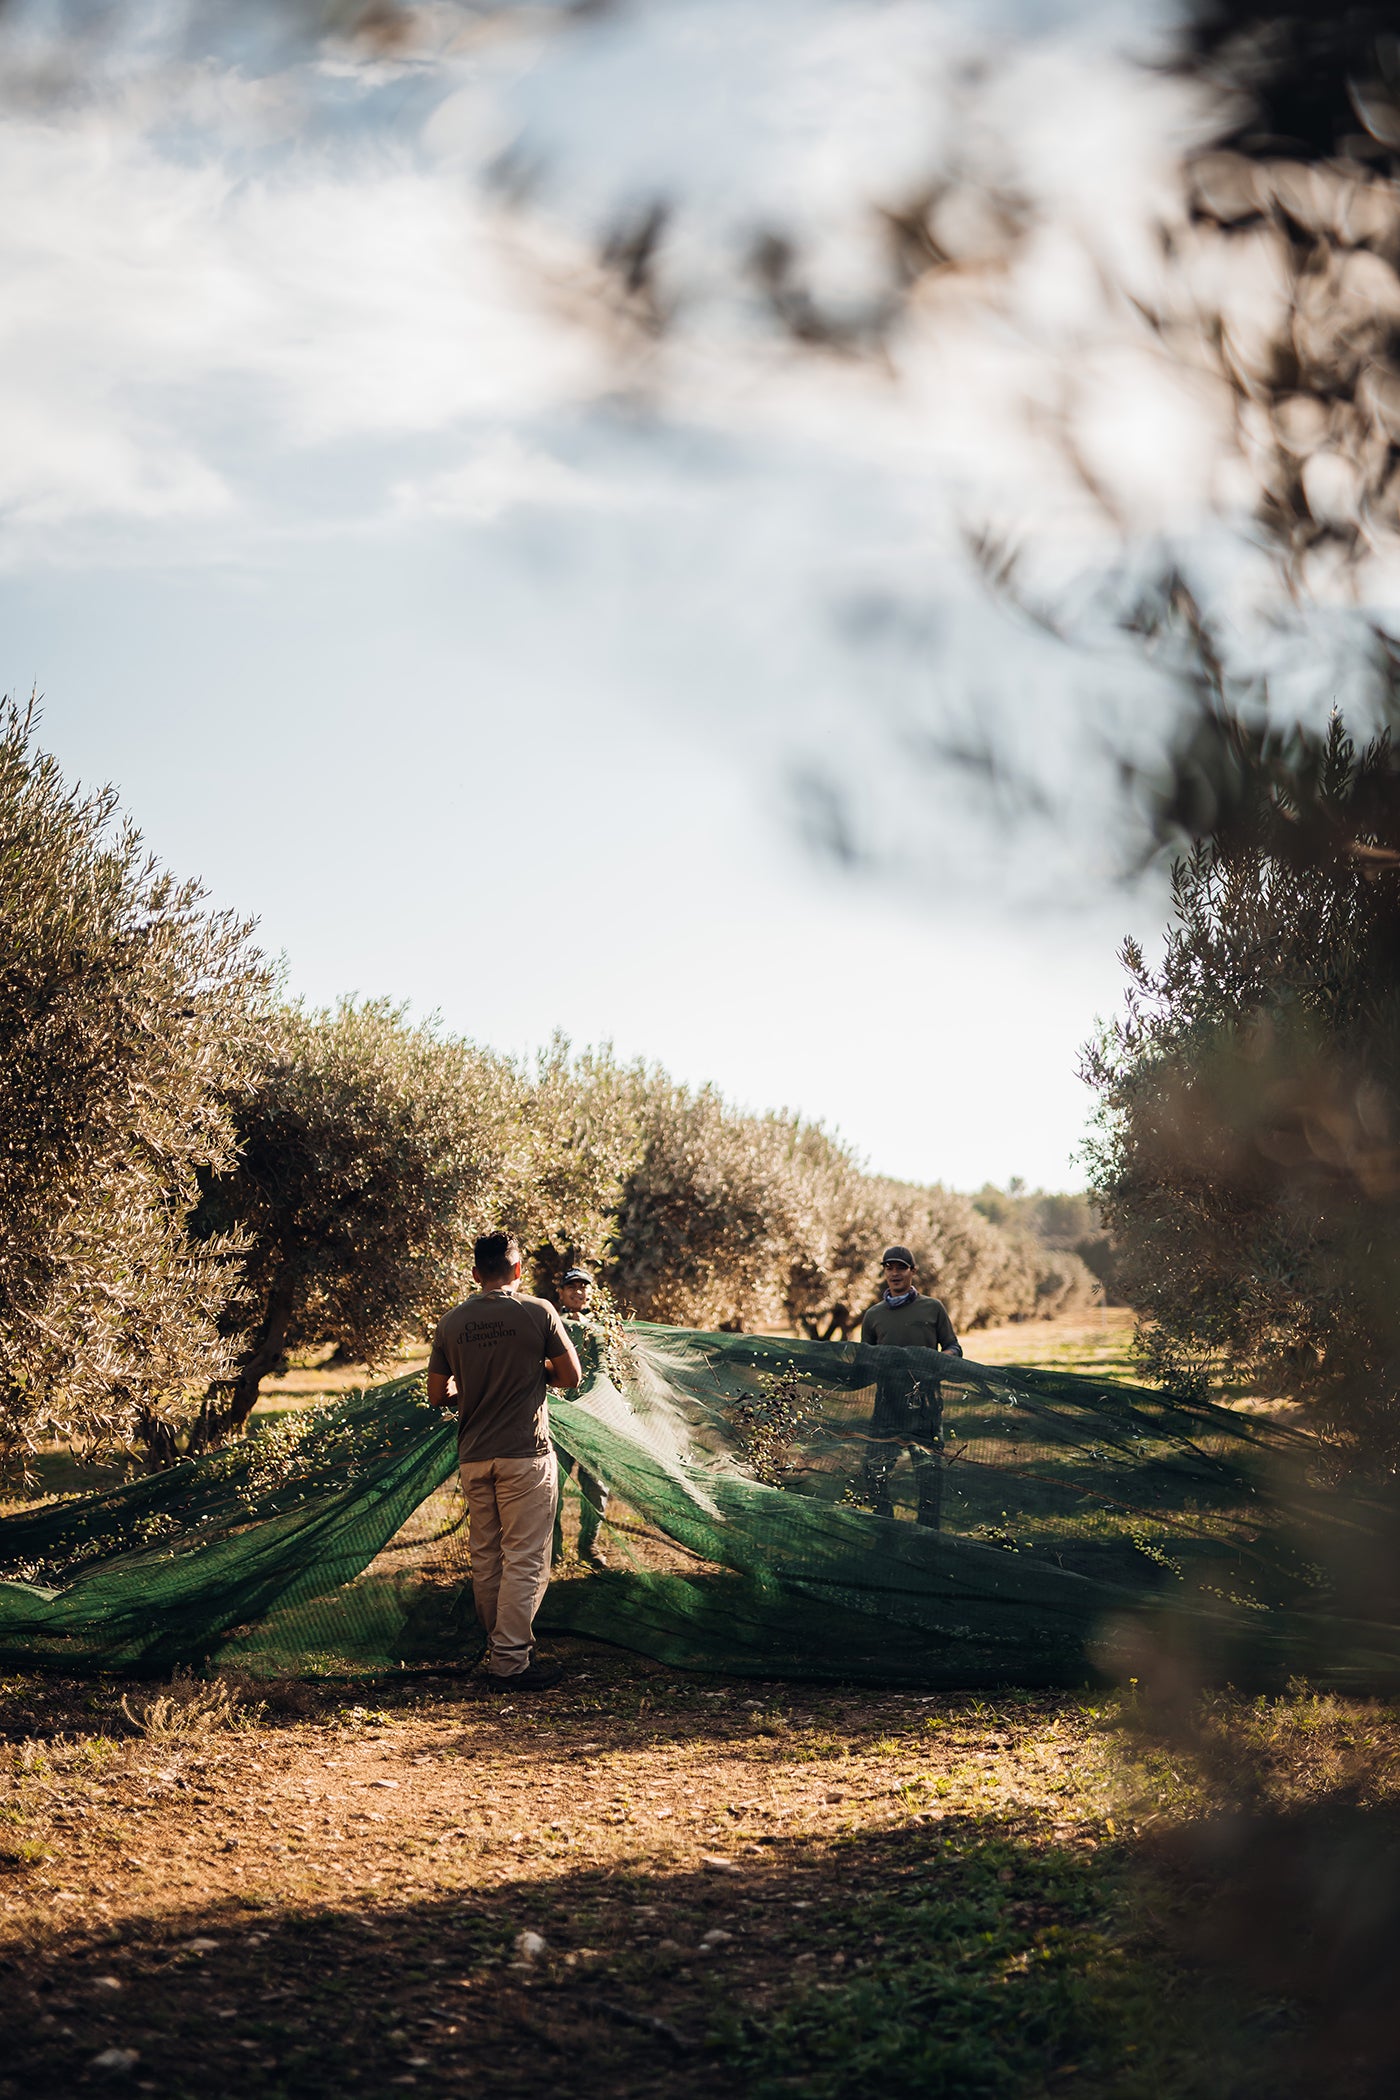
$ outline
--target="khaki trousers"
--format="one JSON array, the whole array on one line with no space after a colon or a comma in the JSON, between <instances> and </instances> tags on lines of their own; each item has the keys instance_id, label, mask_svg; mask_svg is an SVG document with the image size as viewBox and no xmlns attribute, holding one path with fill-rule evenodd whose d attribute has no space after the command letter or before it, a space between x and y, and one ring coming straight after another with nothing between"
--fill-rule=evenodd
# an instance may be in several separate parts
<instances>
[{"instance_id":1,"label":"khaki trousers","mask_svg":"<svg viewBox=\"0 0 1400 2100\"><path fill-rule=\"evenodd\" d=\"M459 1470L467 1506L474 1604L488 1641L485 1666L491 1674L502 1677L518 1676L529 1667L534 1644L533 1622L549 1581L551 1543L558 1497L558 1466L553 1450L541 1456L463 1462Z\"/></svg>"}]
</instances>

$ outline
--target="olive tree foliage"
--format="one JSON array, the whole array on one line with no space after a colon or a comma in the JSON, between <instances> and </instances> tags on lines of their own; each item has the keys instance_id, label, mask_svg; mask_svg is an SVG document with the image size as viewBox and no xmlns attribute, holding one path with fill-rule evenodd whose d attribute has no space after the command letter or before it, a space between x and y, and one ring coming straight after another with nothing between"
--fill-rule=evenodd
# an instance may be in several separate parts
<instances>
[{"instance_id":1,"label":"olive tree foliage","mask_svg":"<svg viewBox=\"0 0 1400 2100\"><path fill-rule=\"evenodd\" d=\"M693 1091L658 1077L649 1090L639 1153L619 1192L610 1242L610 1280L621 1302L643 1318L713 1329L782 1325L788 1256L800 1233L801 1175L795 1157L801 1128L792 1118L749 1116L730 1107L712 1087Z\"/></svg>"},{"instance_id":2,"label":"olive tree foliage","mask_svg":"<svg viewBox=\"0 0 1400 2100\"><path fill-rule=\"evenodd\" d=\"M260 1381L291 1351L335 1339L348 1354L372 1364L466 1293L472 1236L496 1222L501 1194L509 1185L521 1126L519 1074L507 1060L409 1021L388 1000L344 1000L331 1010L281 1009L254 1086L231 1103L239 1147L237 1156L205 1169L190 1231L215 1246L236 1234L243 1244L237 1294L224 1318L233 1368L212 1380L192 1439L196 1446L219 1440L241 1427L255 1404Z\"/></svg>"},{"instance_id":3,"label":"olive tree foliage","mask_svg":"<svg viewBox=\"0 0 1400 2100\"><path fill-rule=\"evenodd\" d=\"M244 1250L225 1321L237 1361L212 1384L191 1441L195 1447L236 1433L255 1406L260 1382L293 1352L335 1340L343 1358L381 1362L470 1290L470 1245L478 1231L506 1227L522 1240L531 1287L549 1294L576 1260L591 1267L625 1309L641 1317L704 1327L849 1335L880 1288L879 1256L888 1238L908 1238L919 1248L925 1286L944 1293L956 1320L970 1326L1047 1310L1042 1283L1060 1257L992 1226L962 1197L878 1180L831 1134L791 1114L754 1114L727 1104L714 1088L687 1089L656 1068L620 1063L607 1048L576 1052L559 1036L532 1060L516 1061L410 1023L388 1002L344 1003L329 1012L279 1011L258 1081L234 1107L240 1154L204 1178L193 1234L240 1237Z\"/></svg>"},{"instance_id":4,"label":"olive tree foliage","mask_svg":"<svg viewBox=\"0 0 1400 2100\"><path fill-rule=\"evenodd\" d=\"M1030 1189L1014 1177L1005 1189L988 1183L971 1198L975 1206L986 1218L1013 1236L1031 1241L1041 1265L1037 1272L1037 1297L1049 1316L1082 1311L1091 1300L1085 1295L1097 1283L1105 1303L1123 1304L1116 1267L1114 1244L1090 1196L1084 1191L1065 1192ZM1074 1255L1074 1262L1059 1259Z\"/></svg>"},{"instance_id":5,"label":"olive tree foliage","mask_svg":"<svg viewBox=\"0 0 1400 2100\"><path fill-rule=\"evenodd\" d=\"M1393 548L1400 525L1400 485L1393 468L1400 406L1400 68L1396 61L1394 8L1374 0L1318 6L1311 0L1198 0L1183 13L1177 67L1215 95L1221 125L1211 145L1190 155L1182 171L1188 219L1143 310L1160 348L1189 371L1212 371L1233 404L1238 459L1249 470L1256 521L1296 590L1314 583L1330 597L1340 568Z\"/></svg>"},{"instance_id":6,"label":"olive tree foliage","mask_svg":"<svg viewBox=\"0 0 1400 2100\"><path fill-rule=\"evenodd\" d=\"M856 1333L860 1314L884 1288L879 1263L885 1244L905 1244L916 1258L918 1287L945 1302L955 1326L962 1332L1030 1319L1073 1316L1099 1301L1098 1282L1073 1248L1053 1245L1019 1222L1004 1226L987 1219L969 1198L940 1184L922 1185L863 1173L848 1178L849 1198L827 1228L831 1254L823 1299L839 1316L818 1330L791 1299L792 1320L814 1332Z\"/></svg>"},{"instance_id":7,"label":"olive tree foliage","mask_svg":"<svg viewBox=\"0 0 1400 2100\"><path fill-rule=\"evenodd\" d=\"M921 1287L944 1298L955 1324L969 1328L1067 1310L1094 1300L1094 1282L1076 1256L1048 1250L1027 1236L1006 1234L955 1193L871 1176L847 1147L825 1130L790 1114L755 1115L732 1107L713 1089L693 1091L653 1074L642 1091L642 1146L618 1196L608 1279L620 1303L645 1318L715 1329L794 1329L818 1338L848 1338L881 1289L880 1256L888 1241L903 1241L917 1255Z\"/></svg>"},{"instance_id":8,"label":"olive tree foliage","mask_svg":"<svg viewBox=\"0 0 1400 2100\"><path fill-rule=\"evenodd\" d=\"M533 1060L513 1068L518 1135L498 1197L498 1211L522 1240L534 1289L550 1293L570 1266L581 1264L598 1271L608 1256L622 1188L642 1149L645 1101L656 1080L641 1063L621 1064L607 1046L574 1052L566 1038L558 1034Z\"/></svg>"},{"instance_id":9,"label":"olive tree foliage","mask_svg":"<svg viewBox=\"0 0 1400 2100\"><path fill-rule=\"evenodd\" d=\"M1001 1225L987 1218L971 1199L944 1188L885 1182L882 1214L890 1220L889 1237L909 1246L916 1259L922 1284L945 1302L956 1327L966 1330L1027 1319L1062 1317L1085 1309L1098 1300L1097 1283L1073 1249L1050 1247L1020 1224Z\"/></svg>"},{"instance_id":10,"label":"olive tree foliage","mask_svg":"<svg viewBox=\"0 0 1400 2100\"><path fill-rule=\"evenodd\" d=\"M0 715L0 1034L6 1077L0 1100L0 1458L21 1463L42 1438L58 1436L88 1448L183 1418L192 1394L229 1368L239 1319L227 1315L235 1247L225 1232L192 1240L184 1227L200 1176L228 1170L236 1145L235 1108L261 1053L269 979L245 921L207 910L201 888L159 869L130 825L119 821L114 791L73 789L36 741L37 715L7 701Z\"/></svg>"},{"instance_id":11,"label":"olive tree foliage","mask_svg":"<svg viewBox=\"0 0 1400 2100\"><path fill-rule=\"evenodd\" d=\"M1245 789L1231 805L1229 824L1199 841L1174 869L1171 928L1155 968L1131 941L1123 950L1130 981L1125 1013L1086 1053L1086 1074L1101 1098L1094 1159L1097 1200L1117 1239L1129 1297L1148 1319L1141 1345L1147 1367L1175 1387L1200 1392L1220 1370L1308 1404L1320 1429L1355 1461L1388 1469L1400 1458L1400 758L1384 733L1358 751L1336 717L1325 736L1238 731Z\"/></svg>"}]
</instances>

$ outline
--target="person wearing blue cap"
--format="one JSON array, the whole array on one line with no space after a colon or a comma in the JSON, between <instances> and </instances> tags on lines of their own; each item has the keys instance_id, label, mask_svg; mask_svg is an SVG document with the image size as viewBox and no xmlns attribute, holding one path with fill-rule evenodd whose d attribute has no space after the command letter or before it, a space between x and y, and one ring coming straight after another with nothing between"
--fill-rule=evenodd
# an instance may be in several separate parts
<instances>
[{"instance_id":1,"label":"person wearing blue cap","mask_svg":"<svg viewBox=\"0 0 1400 2100\"><path fill-rule=\"evenodd\" d=\"M599 1369L602 1331L591 1315L593 1279L587 1270L575 1266L566 1272L558 1288L560 1307L586 1372ZM582 1462L560 1456L561 1481L576 1474L581 1498L577 1548L580 1558L595 1568L605 1568L608 1562L598 1540L599 1527L606 1517L609 1495L606 1485ZM563 1557L562 1494L554 1525L552 1560L556 1565Z\"/></svg>"},{"instance_id":2,"label":"person wearing blue cap","mask_svg":"<svg viewBox=\"0 0 1400 2100\"><path fill-rule=\"evenodd\" d=\"M867 1496L876 1515L894 1517L891 1479L902 1451L908 1450L914 1470L917 1499L916 1522L937 1530L941 1522L943 1468L940 1457L942 1409L941 1383L901 1366L877 1376L875 1402L864 1470ZM885 1287L881 1299L864 1314L859 1337L863 1344L889 1348L931 1350L960 1357L963 1353L943 1302L918 1292L914 1256L906 1246L886 1247L881 1264Z\"/></svg>"}]
</instances>

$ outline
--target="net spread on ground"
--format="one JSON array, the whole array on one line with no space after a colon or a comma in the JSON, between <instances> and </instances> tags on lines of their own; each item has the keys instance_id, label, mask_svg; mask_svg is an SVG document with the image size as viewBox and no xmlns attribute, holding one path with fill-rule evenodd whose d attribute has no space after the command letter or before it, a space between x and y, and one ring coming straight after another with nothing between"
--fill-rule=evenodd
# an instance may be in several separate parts
<instances>
[{"instance_id":1,"label":"net spread on ground","mask_svg":"<svg viewBox=\"0 0 1400 2100\"><path fill-rule=\"evenodd\" d=\"M1304 1440L1259 1418L1081 1374L986 1366L933 1352L631 1326L611 1349L590 1336L582 1387L550 1404L557 1448L578 1465L565 1485L565 1539L576 1538L580 1475L607 1483L602 1569L566 1553L541 1612L541 1629L592 1636L675 1665L754 1675L938 1686L1082 1684L1135 1617L1186 1627L1219 1667L1241 1678L1302 1672L1349 1681L1392 1675L1391 1633L1341 1621L1321 1569L1283 1514L1278 1482L1298 1467ZM0 1520L0 1657L11 1665L138 1672L230 1665L258 1674L369 1673L470 1664L479 1653L451 1416L429 1407L420 1374L327 1405L269 1418L239 1444L94 1495L59 1500Z\"/></svg>"}]
</instances>

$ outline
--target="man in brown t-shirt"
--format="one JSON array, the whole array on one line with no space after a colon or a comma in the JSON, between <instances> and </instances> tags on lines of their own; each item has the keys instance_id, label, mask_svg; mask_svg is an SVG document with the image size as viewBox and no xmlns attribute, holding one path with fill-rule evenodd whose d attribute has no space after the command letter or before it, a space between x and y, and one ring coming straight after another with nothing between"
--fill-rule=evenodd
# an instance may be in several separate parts
<instances>
[{"instance_id":1,"label":"man in brown t-shirt","mask_svg":"<svg viewBox=\"0 0 1400 2100\"><path fill-rule=\"evenodd\" d=\"M439 1321L428 1366L428 1399L435 1405L450 1406L449 1379L456 1391L459 1466L468 1512L474 1603L488 1640L484 1680L495 1688L545 1690L563 1675L557 1667L533 1662L533 1622L548 1583L551 1541L558 1493L558 1468L549 1433L547 1387L573 1389L582 1380L579 1359L554 1306L519 1292L521 1250L514 1238L495 1232L475 1241L473 1274L481 1289Z\"/></svg>"}]
</instances>

